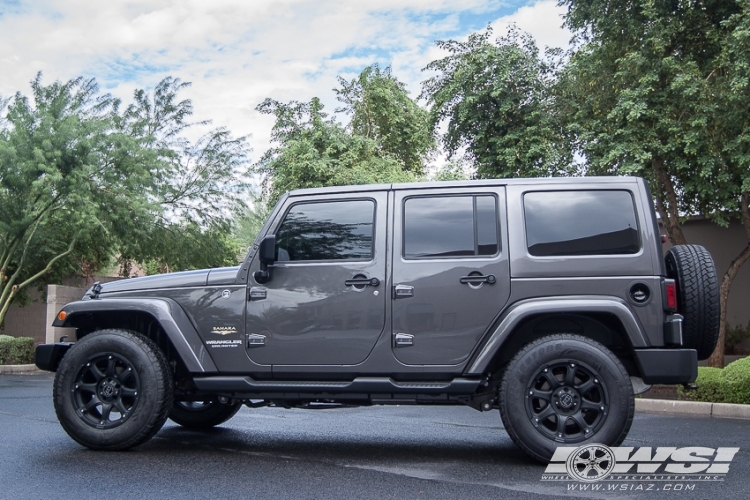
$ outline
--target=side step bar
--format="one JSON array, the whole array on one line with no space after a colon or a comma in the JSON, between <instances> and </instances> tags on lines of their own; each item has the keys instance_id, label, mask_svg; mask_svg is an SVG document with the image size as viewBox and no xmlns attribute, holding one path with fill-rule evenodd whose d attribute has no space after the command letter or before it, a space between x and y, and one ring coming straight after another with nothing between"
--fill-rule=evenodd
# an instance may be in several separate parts
<instances>
[{"instance_id":1,"label":"side step bar","mask_svg":"<svg viewBox=\"0 0 750 500\"><path fill-rule=\"evenodd\" d=\"M210 392L235 393L246 393L293 392L313 394L322 393L411 394L456 394L466 395L473 394L481 382L479 378L470 379L464 378L458 378L444 382L398 382L386 377L358 377L351 381L310 382L306 381L256 380L248 376L214 376L210 377L193 378L198 390Z\"/></svg>"}]
</instances>

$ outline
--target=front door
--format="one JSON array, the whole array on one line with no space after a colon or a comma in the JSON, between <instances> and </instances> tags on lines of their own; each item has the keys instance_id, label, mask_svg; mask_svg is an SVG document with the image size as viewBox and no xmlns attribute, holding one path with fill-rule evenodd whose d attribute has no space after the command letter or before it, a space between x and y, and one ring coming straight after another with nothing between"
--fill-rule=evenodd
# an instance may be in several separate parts
<instances>
[{"instance_id":1,"label":"front door","mask_svg":"<svg viewBox=\"0 0 750 500\"><path fill-rule=\"evenodd\" d=\"M264 284L254 283L252 275L259 265L256 259L251 270L249 297L246 316L247 354L256 363L270 365L347 365L361 363L368 355L385 327L385 292L387 191L332 196L323 200L318 196L290 199L270 233L276 236L276 261L269 269L271 280Z\"/></svg>"},{"instance_id":2,"label":"front door","mask_svg":"<svg viewBox=\"0 0 750 500\"><path fill-rule=\"evenodd\" d=\"M428 189L396 191L395 200L393 267L393 290L392 343L395 356L403 363L411 365L456 365L466 359L508 299L510 290L509 266L505 224L505 187L482 187L474 189Z\"/></svg>"}]
</instances>

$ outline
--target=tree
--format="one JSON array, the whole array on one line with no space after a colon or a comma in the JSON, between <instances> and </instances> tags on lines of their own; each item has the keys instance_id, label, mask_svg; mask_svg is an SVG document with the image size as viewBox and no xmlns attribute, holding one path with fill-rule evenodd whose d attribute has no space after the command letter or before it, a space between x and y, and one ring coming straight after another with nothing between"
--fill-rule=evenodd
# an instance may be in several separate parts
<instances>
[{"instance_id":1,"label":"tree","mask_svg":"<svg viewBox=\"0 0 750 500\"><path fill-rule=\"evenodd\" d=\"M576 46L561 77L557 92L562 116L566 116L568 130L587 162L587 173L601 175L639 175L648 179L655 191L657 209L672 244L687 243L680 222L688 214L704 214L725 226L730 213L744 212L742 205L747 202L748 163L741 137L747 133L747 107L737 91L745 77L737 76L748 52L742 52L741 20L747 16L746 1L744 15L735 0L710 0L654 2L647 0L563 0L569 9L564 24L574 32ZM721 328L719 344L709 364L722 366L727 297L733 276L750 255L750 249L745 249L731 265L721 284Z\"/></svg>"},{"instance_id":2,"label":"tree","mask_svg":"<svg viewBox=\"0 0 750 500\"><path fill-rule=\"evenodd\" d=\"M416 179L412 173L403 169L399 160L383 150L375 140L358 134L350 134L334 119L328 118L319 99L313 98L309 103L293 102L286 104L267 99L256 108L262 113L273 114L277 119L272 131L272 139L276 145L264 154L254 168L263 177L265 194L270 205L274 204L283 193L295 189L312 187L390 182L404 182Z\"/></svg>"},{"instance_id":3,"label":"tree","mask_svg":"<svg viewBox=\"0 0 750 500\"><path fill-rule=\"evenodd\" d=\"M195 262L195 240L218 241L216 233L229 231L229 207L234 206L231 188L245 154L244 141L232 138L221 129L194 143L178 138L192 109L189 101L176 102L176 92L185 85L168 78L158 85L152 101L142 91L136 92L136 103L120 114L119 101L108 95L101 95L95 81L80 79L43 86L40 73L32 83L32 97L19 94L3 102L6 112L0 125L0 324L14 298L31 284L52 273L72 269L76 262L87 262L93 269L116 253L142 260L157 258ZM204 248L205 255L224 256L214 246Z\"/></svg>"},{"instance_id":4,"label":"tree","mask_svg":"<svg viewBox=\"0 0 750 500\"><path fill-rule=\"evenodd\" d=\"M429 113L410 98L404 84L392 76L390 66L382 70L375 64L364 69L357 78L348 81L339 77L340 89L334 89L338 99L344 106L336 110L352 116L347 128L354 135L358 135L375 141L380 155L393 157L400 163L403 170L418 175L423 174L424 163L435 149L435 140L429 123Z\"/></svg>"},{"instance_id":5,"label":"tree","mask_svg":"<svg viewBox=\"0 0 750 500\"><path fill-rule=\"evenodd\" d=\"M450 157L465 148L466 155L477 169L477 176L482 178L563 175L575 173L573 158L557 118L555 98L551 90L555 80L555 56L560 56L558 52L550 51L546 60L541 59L533 38L514 27L507 34L491 42L492 30L488 27L484 32L471 34L466 42L451 40L437 42L438 47L449 52L448 56L430 63L425 69L438 73L423 83L422 95L430 103L433 128L447 120L447 130L443 138L443 145Z\"/></svg>"}]
</instances>

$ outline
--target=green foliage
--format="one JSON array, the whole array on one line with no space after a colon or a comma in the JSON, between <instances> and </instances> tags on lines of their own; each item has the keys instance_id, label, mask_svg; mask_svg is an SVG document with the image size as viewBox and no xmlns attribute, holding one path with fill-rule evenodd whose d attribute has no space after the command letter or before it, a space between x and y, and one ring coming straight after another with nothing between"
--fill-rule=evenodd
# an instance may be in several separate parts
<instances>
[{"instance_id":1,"label":"green foliage","mask_svg":"<svg viewBox=\"0 0 750 500\"><path fill-rule=\"evenodd\" d=\"M681 387L678 387L679 398L683 400L743 404L750 404L750 357L746 357L729 364L725 369L709 367L699 367L696 383L698 389L694 391L685 390Z\"/></svg>"},{"instance_id":2,"label":"green foliage","mask_svg":"<svg viewBox=\"0 0 750 500\"><path fill-rule=\"evenodd\" d=\"M403 83L392 76L390 67L383 70L376 64L364 69L358 77L348 82L339 76L340 89L334 89L339 101L345 105L337 110L352 115L348 128L352 134L374 140L380 156L395 158L403 170L419 175L423 172L424 161L435 148L435 142L429 121L429 113L410 98Z\"/></svg>"},{"instance_id":3,"label":"green foliage","mask_svg":"<svg viewBox=\"0 0 750 500\"><path fill-rule=\"evenodd\" d=\"M491 43L492 29L470 35L466 42L450 40L437 42L439 47L451 54L430 64L425 68L438 74L424 82L422 95L432 106L431 112L433 126L438 127L443 121L447 121L447 131L443 138L443 146L451 156L465 148L466 155L476 168L479 178L569 175L576 172L570 148L559 124L554 89L557 51L549 51L546 60L541 59L533 38L514 27L508 33Z\"/></svg>"},{"instance_id":4,"label":"green foliage","mask_svg":"<svg viewBox=\"0 0 750 500\"><path fill-rule=\"evenodd\" d=\"M746 357L733 362L726 366L722 371L722 389L725 403L750 404L750 357Z\"/></svg>"},{"instance_id":5,"label":"green foliage","mask_svg":"<svg viewBox=\"0 0 750 500\"><path fill-rule=\"evenodd\" d=\"M413 173L404 169L399 159L390 155L381 148L376 140L354 133L348 133L334 118L329 118L318 98L313 98L309 103L293 102L286 104L267 99L256 108L262 113L274 115L277 119L272 131L272 140L276 143L276 147L269 149L254 167L255 171L264 178L264 193L268 206L273 206L282 194L290 190L313 187L391 182L407 182L416 178Z\"/></svg>"},{"instance_id":6,"label":"green foliage","mask_svg":"<svg viewBox=\"0 0 750 500\"><path fill-rule=\"evenodd\" d=\"M34 362L34 351L35 343L33 338L25 337L20 337L16 338L5 335L0 335L0 365L5 364L30 364Z\"/></svg>"},{"instance_id":7,"label":"green foliage","mask_svg":"<svg viewBox=\"0 0 750 500\"><path fill-rule=\"evenodd\" d=\"M727 323L726 327L725 354L742 354L736 352L737 346L750 338L750 321L744 328L742 325L735 325L733 326Z\"/></svg>"},{"instance_id":8,"label":"green foliage","mask_svg":"<svg viewBox=\"0 0 750 500\"><path fill-rule=\"evenodd\" d=\"M193 143L181 135L191 125L192 103L176 98L186 84L168 77L151 92L135 91L134 102L121 112L119 100L100 93L95 80L76 79L43 86L40 75L31 83L32 93L28 98L20 93L2 102L6 108L0 124L0 323L13 299L30 284L41 279L55 279L73 272L91 274L118 254L125 260L156 260L177 268L224 264L235 251L228 237L231 226L230 215L243 207L241 193L245 186L236 180L243 175L247 149L243 138L234 138L224 129L214 129Z\"/></svg>"},{"instance_id":9,"label":"green foliage","mask_svg":"<svg viewBox=\"0 0 750 500\"><path fill-rule=\"evenodd\" d=\"M724 398L722 378L723 370L719 368L707 367L698 367L698 376L695 383L699 388L696 390L685 390L682 386L678 386L678 391L679 399L692 401L715 402L724 402Z\"/></svg>"}]
</instances>

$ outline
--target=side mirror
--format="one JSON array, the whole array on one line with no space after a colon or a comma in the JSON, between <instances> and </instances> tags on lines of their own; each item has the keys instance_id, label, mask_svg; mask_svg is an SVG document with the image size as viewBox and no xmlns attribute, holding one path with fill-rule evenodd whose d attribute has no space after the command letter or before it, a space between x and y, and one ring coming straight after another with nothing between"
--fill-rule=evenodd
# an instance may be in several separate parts
<instances>
[{"instance_id":1,"label":"side mirror","mask_svg":"<svg viewBox=\"0 0 750 500\"><path fill-rule=\"evenodd\" d=\"M266 265L271 264L276 261L275 254L275 248L276 246L275 235L268 235L263 238L260 244L259 249L259 259L261 263Z\"/></svg>"},{"instance_id":2,"label":"side mirror","mask_svg":"<svg viewBox=\"0 0 750 500\"><path fill-rule=\"evenodd\" d=\"M262 284L267 283L271 278L270 273L268 270L268 265L275 263L275 250L276 244L275 239L275 235L268 235L263 238L260 244L258 254L261 268L254 273L254 278L257 283Z\"/></svg>"}]
</instances>

